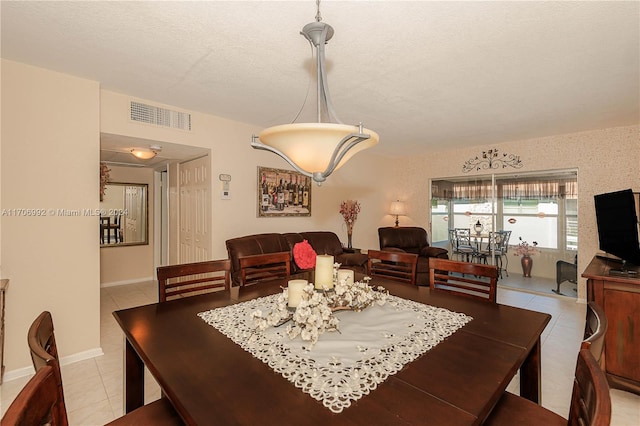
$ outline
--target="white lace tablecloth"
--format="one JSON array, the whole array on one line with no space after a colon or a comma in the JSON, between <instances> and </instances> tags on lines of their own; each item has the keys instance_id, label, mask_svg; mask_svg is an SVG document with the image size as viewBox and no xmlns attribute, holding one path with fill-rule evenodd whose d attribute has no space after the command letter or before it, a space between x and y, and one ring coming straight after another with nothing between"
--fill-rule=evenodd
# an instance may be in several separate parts
<instances>
[{"instance_id":1,"label":"white lace tablecloth","mask_svg":"<svg viewBox=\"0 0 640 426\"><path fill-rule=\"evenodd\" d=\"M321 335L315 347L299 338L291 340L285 332L286 325L268 329L263 332L255 330L251 313L258 309L266 313L274 309L278 294L203 312L198 316L311 396L320 401L332 411L338 413L355 401L372 391L389 376L395 374L407 364L435 346L471 320L467 315L391 296L384 306L374 305L360 312L342 311L334 313L340 319L339 332L327 332Z\"/></svg>"}]
</instances>

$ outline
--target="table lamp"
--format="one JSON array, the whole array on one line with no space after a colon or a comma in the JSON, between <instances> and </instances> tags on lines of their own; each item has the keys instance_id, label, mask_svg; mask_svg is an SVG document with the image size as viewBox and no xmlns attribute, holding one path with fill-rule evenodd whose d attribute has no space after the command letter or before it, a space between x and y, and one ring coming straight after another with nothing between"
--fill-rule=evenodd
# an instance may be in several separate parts
<instances>
[{"instance_id":1,"label":"table lamp","mask_svg":"<svg viewBox=\"0 0 640 426\"><path fill-rule=\"evenodd\" d=\"M476 224L474 225L474 229L478 235L482 232L484 228L482 224L481 224L479 220L478 220Z\"/></svg>"},{"instance_id":2,"label":"table lamp","mask_svg":"<svg viewBox=\"0 0 640 426\"><path fill-rule=\"evenodd\" d=\"M402 216L406 215L405 207L404 203L398 200L393 202L392 201L390 208L390 214L396 216L395 224L395 228L399 226L399 223L398 216L402 215Z\"/></svg>"}]
</instances>

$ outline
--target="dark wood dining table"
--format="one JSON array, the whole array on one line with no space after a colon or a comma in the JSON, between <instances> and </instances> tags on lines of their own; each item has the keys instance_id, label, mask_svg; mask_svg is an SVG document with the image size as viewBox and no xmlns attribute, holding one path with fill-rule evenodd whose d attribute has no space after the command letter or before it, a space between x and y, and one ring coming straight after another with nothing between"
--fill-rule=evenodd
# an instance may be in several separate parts
<instances>
[{"instance_id":1,"label":"dark wood dining table","mask_svg":"<svg viewBox=\"0 0 640 426\"><path fill-rule=\"evenodd\" d=\"M470 315L474 319L383 382L378 387L336 415L197 316L200 312L280 292L280 283L260 284L122 310L112 313L125 334L125 411L130 412L144 403L144 369L145 365L160 385L163 396L169 399L186 424L200 425L255 424L311 425L390 424L478 425L483 423L516 373L520 370L520 395L540 404L541 392L541 335L551 317L547 314L448 294L444 292L376 278L371 284L383 286L395 296Z\"/></svg>"}]
</instances>

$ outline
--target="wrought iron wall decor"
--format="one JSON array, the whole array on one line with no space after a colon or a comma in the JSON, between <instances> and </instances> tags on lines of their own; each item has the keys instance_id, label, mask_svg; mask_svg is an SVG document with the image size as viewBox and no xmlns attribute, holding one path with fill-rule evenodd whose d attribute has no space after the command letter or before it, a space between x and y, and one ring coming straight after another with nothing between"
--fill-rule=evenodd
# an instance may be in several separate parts
<instances>
[{"instance_id":1,"label":"wrought iron wall decor","mask_svg":"<svg viewBox=\"0 0 640 426\"><path fill-rule=\"evenodd\" d=\"M499 154L496 148L485 151L483 151L481 156L478 156L465 162L463 166L463 172L466 173L474 170L478 171L511 167L519 169L523 167L520 157L514 154L509 154L505 153Z\"/></svg>"}]
</instances>

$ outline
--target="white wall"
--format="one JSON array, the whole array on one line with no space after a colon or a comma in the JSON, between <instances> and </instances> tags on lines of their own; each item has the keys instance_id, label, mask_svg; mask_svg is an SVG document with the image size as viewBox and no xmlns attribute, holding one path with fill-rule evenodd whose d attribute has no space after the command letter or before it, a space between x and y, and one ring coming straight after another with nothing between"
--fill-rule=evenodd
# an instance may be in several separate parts
<instances>
[{"instance_id":1,"label":"white wall","mask_svg":"<svg viewBox=\"0 0 640 426\"><path fill-rule=\"evenodd\" d=\"M429 228L429 180L449 177L486 175L486 171L463 173L462 168L464 162L491 148L498 148L499 152L519 155L524 167L517 170L521 172L567 169L578 169L578 198L579 248L578 271L580 275L598 250L598 242L593 195L628 188L640 191L640 126L632 126L606 129L520 141L508 142L457 150L437 151L421 156L393 162L395 169L393 179L396 186L405 189L407 198L414 200L408 207L415 218L420 218L417 225ZM586 296L585 280L579 278L578 297L583 300ZM513 173L517 169L505 168L502 173ZM519 261L512 257L510 263L515 267Z\"/></svg>"},{"instance_id":2,"label":"white wall","mask_svg":"<svg viewBox=\"0 0 640 426\"><path fill-rule=\"evenodd\" d=\"M2 59L2 80L1 179L0 204L6 213L16 209L41 209L46 216L14 216L8 213L0 217L2 277L11 280L6 296L5 341L5 362L7 373L24 368L30 369L31 362L26 342L28 326L44 309L52 312L61 356L101 353L99 329L99 249L96 230L97 216L63 216L58 210L80 211L99 208L99 83L89 81Z\"/></svg>"}]
</instances>

